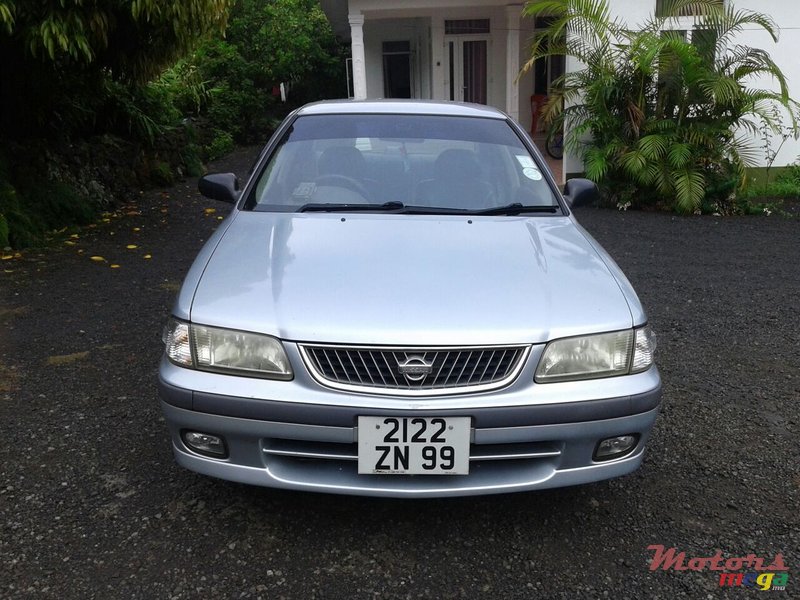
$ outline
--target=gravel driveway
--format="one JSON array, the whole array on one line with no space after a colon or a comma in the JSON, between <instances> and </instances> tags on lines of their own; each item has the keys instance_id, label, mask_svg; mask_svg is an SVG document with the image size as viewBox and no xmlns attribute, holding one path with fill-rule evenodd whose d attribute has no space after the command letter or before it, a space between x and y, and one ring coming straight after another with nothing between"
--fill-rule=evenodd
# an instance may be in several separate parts
<instances>
[{"instance_id":1,"label":"gravel driveway","mask_svg":"<svg viewBox=\"0 0 800 600\"><path fill-rule=\"evenodd\" d=\"M60 247L0 262L0 597L73 598L607 598L745 598L753 591L720 588L717 572L649 571L650 545L659 544L705 558L721 550L724 557L784 555L789 571L788 588L769 597L799 597L800 511L800 221L771 217L721 218L582 210L577 217L619 262L638 291L659 337L658 363L664 381L665 403L641 470L621 479L568 489L490 497L414 501L303 494L248 487L205 478L175 465L156 397L156 366L161 352L160 331L183 274L227 207L199 198L193 181L150 194ZM246 172L253 152L241 151L215 167Z\"/></svg>"}]
</instances>

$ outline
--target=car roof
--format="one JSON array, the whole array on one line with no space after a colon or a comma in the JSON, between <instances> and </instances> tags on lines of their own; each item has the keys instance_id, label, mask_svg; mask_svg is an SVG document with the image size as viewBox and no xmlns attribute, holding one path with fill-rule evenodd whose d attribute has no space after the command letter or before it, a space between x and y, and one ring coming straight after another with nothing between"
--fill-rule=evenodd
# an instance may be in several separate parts
<instances>
[{"instance_id":1,"label":"car roof","mask_svg":"<svg viewBox=\"0 0 800 600\"><path fill-rule=\"evenodd\" d=\"M500 111L492 107L476 104L420 100L394 100L369 100L365 101L345 100L322 101L305 105L298 111L297 115L362 114L424 115L478 117L500 119L504 120L508 117Z\"/></svg>"}]
</instances>

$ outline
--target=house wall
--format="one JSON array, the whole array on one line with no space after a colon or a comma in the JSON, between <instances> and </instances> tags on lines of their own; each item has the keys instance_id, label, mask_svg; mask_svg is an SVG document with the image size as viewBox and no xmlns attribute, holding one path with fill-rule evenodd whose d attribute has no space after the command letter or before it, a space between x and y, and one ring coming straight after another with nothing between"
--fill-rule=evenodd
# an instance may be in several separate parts
<instances>
[{"instance_id":1,"label":"house wall","mask_svg":"<svg viewBox=\"0 0 800 600\"><path fill-rule=\"evenodd\" d=\"M740 0L734 4L736 8L754 10L770 15L781 28L779 40L776 44L767 33L754 29L742 32L736 41L741 44L761 48L769 52L788 80L790 95L800 102L800 4L795 0ZM773 166L785 166L797 162L800 157L800 140L788 139L778 151L782 140L773 139L771 145L778 154ZM762 80L755 82L756 87L778 89L774 81ZM760 152L760 166L766 166L766 160L763 152ZM756 147L763 146L763 140L756 140Z\"/></svg>"}]
</instances>

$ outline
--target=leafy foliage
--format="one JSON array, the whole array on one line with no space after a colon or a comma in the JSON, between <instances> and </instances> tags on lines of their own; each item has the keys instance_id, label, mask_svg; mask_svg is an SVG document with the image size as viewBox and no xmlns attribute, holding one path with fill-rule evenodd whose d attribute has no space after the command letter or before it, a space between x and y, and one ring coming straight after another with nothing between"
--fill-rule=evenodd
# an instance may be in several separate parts
<instances>
[{"instance_id":1,"label":"leafy foliage","mask_svg":"<svg viewBox=\"0 0 800 600\"><path fill-rule=\"evenodd\" d=\"M311 100L341 96L345 93L343 86L342 48L337 41L317 0L238 0L233 6L225 38L212 37L204 42L191 57L175 68L189 68L204 82L206 95L200 103L200 112L216 132L208 146L218 147L224 138L219 132L229 134L238 143L251 143L262 139L291 108ZM289 90L289 105L281 105L276 90L282 82Z\"/></svg>"},{"instance_id":2,"label":"leafy foliage","mask_svg":"<svg viewBox=\"0 0 800 600\"><path fill-rule=\"evenodd\" d=\"M194 47L199 39L213 31L222 32L226 24L230 0L0 0L0 78L3 82L0 98L0 134L16 138L34 135L81 135L103 128L105 124L95 113L105 114L110 82L131 88L145 83Z\"/></svg>"},{"instance_id":3,"label":"leafy foliage","mask_svg":"<svg viewBox=\"0 0 800 600\"><path fill-rule=\"evenodd\" d=\"M12 37L20 41L31 54L59 65L95 63L112 70L116 75L141 81L149 79L193 47L197 39L212 30L223 31L226 23L229 0L97 0L90 2L79 0L1 0L0 5L0 23Z\"/></svg>"},{"instance_id":4,"label":"leafy foliage","mask_svg":"<svg viewBox=\"0 0 800 600\"><path fill-rule=\"evenodd\" d=\"M537 59L553 55L569 55L585 66L556 80L543 114L556 127L567 126L566 148L583 157L587 176L600 184L609 202L618 206L660 204L687 213L699 211L704 205L726 203L745 180L745 170L756 158L749 138L763 128L780 133L783 117L789 119L791 132L796 133L798 104L790 98L785 77L766 51L736 44L736 36L745 29L760 28L777 41L778 27L768 16L707 0L676 0L665 3L664 16L652 17L638 30L629 30L623 22L612 18L607 0L539 0L528 5L524 11L531 16L546 15L552 18L550 27L535 37L526 70L532 67ZM698 11L691 42L673 28L678 27L675 15L685 14L687 7ZM778 91L746 87L753 76L771 78L777 82Z\"/></svg>"},{"instance_id":5,"label":"leafy foliage","mask_svg":"<svg viewBox=\"0 0 800 600\"><path fill-rule=\"evenodd\" d=\"M168 184L183 174L200 175L204 169L200 158L219 158L239 143L262 141L286 113L299 103L345 93L334 89L343 79L342 51L317 0L0 0L0 154L7 158L0 172L0 242L20 247L38 243L49 229L85 222L94 213L107 208L108 198L151 183ZM282 104L273 92L281 82L290 89L290 103Z\"/></svg>"}]
</instances>

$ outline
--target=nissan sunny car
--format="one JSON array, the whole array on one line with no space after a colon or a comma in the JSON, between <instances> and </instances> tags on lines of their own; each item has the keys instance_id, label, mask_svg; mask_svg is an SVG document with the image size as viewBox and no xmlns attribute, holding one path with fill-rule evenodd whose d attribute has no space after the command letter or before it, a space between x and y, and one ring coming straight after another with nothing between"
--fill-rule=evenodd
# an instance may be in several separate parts
<instances>
[{"instance_id":1,"label":"nissan sunny car","mask_svg":"<svg viewBox=\"0 0 800 600\"><path fill-rule=\"evenodd\" d=\"M337 102L309 104L291 114L271 138L242 187L233 174L212 174L199 181L205 196L233 203L235 207L204 246L187 275L164 331L165 353L159 369L159 392L177 463L201 474L250 484L309 491L382 496L427 497L501 493L581 484L627 474L639 466L660 405L661 381L653 360L655 340L635 291L611 258L577 222L571 208L594 200L597 188L586 180L569 180L562 194L527 134L508 115L484 106L428 102Z\"/></svg>"}]
</instances>

